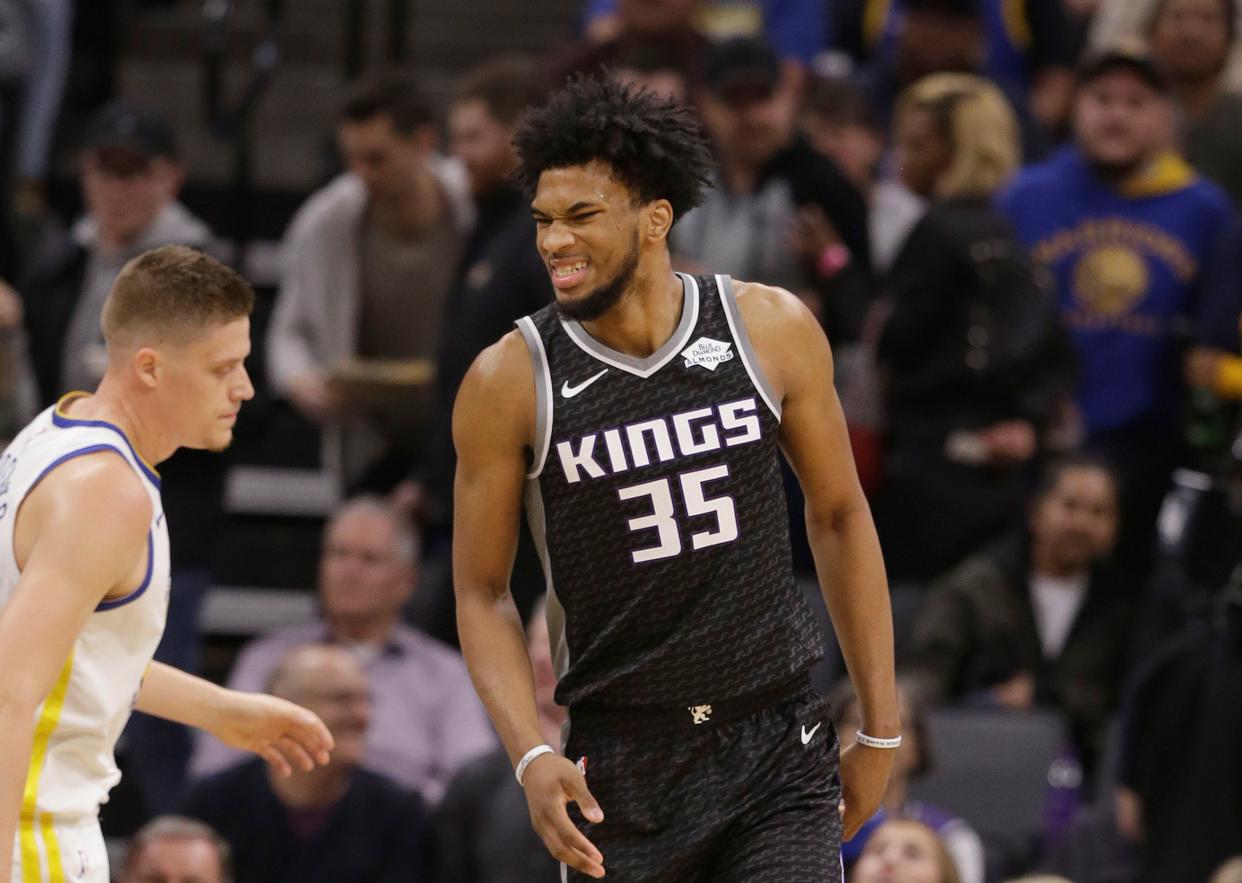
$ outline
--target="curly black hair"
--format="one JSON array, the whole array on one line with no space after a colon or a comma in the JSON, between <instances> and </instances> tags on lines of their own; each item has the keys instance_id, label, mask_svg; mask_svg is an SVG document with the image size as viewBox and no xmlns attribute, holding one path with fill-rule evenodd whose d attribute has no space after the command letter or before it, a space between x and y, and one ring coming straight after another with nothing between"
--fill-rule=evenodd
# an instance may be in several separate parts
<instances>
[{"instance_id":1,"label":"curly black hair","mask_svg":"<svg viewBox=\"0 0 1242 883\"><path fill-rule=\"evenodd\" d=\"M527 193L533 195L542 171L577 166L600 160L611 167L617 179L631 190L638 202L668 199L676 219L702 202L705 188L709 186L715 161L693 111L673 100L661 98L649 90L636 90L619 83L606 73L599 76L579 75L524 118L513 140L520 159L514 176Z\"/></svg>"}]
</instances>

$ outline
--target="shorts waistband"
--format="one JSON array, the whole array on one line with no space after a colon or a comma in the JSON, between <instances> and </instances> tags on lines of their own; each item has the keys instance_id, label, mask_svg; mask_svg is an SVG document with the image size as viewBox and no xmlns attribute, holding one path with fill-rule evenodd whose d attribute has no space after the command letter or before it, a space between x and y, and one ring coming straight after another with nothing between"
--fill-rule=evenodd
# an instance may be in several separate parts
<instances>
[{"instance_id":1,"label":"shorts waistband","mask_svg":"<svg viewBox=\"0 0 1242 883\"><path fill-rule=\"evenodd\" d=\"M805 694L811 690L810 674L803 672L776 686L738 697L718 699L681 707L618 707L594 705L588 702L572 706L570 710L571 724L585 723L606 725L623 722L631 727L637 723L662 732L699 731L749 717L758 712Z\"/></svg>"}]
</instances>

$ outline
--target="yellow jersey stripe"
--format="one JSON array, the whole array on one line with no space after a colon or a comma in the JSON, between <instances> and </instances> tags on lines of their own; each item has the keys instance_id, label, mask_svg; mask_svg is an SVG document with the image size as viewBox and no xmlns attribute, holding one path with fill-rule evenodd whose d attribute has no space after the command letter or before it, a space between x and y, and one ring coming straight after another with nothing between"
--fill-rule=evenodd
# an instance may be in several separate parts
<instances>
[{"instance_id":1,"label":"yellow jersey stripe","mask_svg":"<svg viewBox=\"0 0 1242 883\"><path fill-rule=\"evenodd\" d=\"M49 813L41 814L41 827L48 865L48 883L67 883L62 866L60 849L53 822L53 816Z\"/></svg>"},{"instance_id":2,"label":"yellow jersey stripe","mask_svg":"<svg viewBox=\"0 0 1242 883\"><path fill-rule=\"evenodd\" d=\"M51 736L57 726L65 701L73 665L73 657L71 653L51 691L45 701L35 730L22 804L19 839L21 846L23 883L42 883L40 856L34 828L38 793L38 786ZM50 840L46 836L51 818L44 816L44 838L50 866L60 871L60 859L54 831ZM53 877L51 881L63 880L63 871L60 878Z\"/></svg>"}]
</instances>

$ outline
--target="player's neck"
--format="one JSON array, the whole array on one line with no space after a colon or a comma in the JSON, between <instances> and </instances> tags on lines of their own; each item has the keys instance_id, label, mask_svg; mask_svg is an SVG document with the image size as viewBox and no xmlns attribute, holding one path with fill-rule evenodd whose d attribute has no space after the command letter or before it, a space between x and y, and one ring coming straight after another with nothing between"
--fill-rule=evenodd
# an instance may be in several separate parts
<instances>
[{"instance_id":1,"label":"player's neck","mask_svg":"<svg viewBox=\"0 0 1242 883\"><path fill-rule=\"evenodd\" d=\"M105 421L117 427L124 434L139 457L149 464L158 464L172 455L178 446L159 427L159 421L144 413L144 409L128 396L110 376L106 374L94 394L76 399L68 404L68 416L77 419Z\"/></svg>"},{"instance_id":2,"label":"player's neck","mask_svg":"<svg viewBox=\"0 0 1242 883\"><path fill-rule=\"evenodd\" d=\"M273 791L283 805L292 810L318 809L330 806L343 798L349 787L350 769L336 764L331 764L306 772L299 770L286 778L270 771L268 777Z\"/></svg>"},{"instance_id":3,"label":"player's neck","mask_svg":"<svg viewBox=\"0 0 1242 883\"><path fill-rule=\"evenodd\" d=\"M650 356L670 339L680 323L684 301L683 285L680 279L673 271L665 254L663 260L650 269L640 267L627 291L613 308L600 318L581 323L592 337L616 351L639 358Z\"/></svg>"}]
</instances>

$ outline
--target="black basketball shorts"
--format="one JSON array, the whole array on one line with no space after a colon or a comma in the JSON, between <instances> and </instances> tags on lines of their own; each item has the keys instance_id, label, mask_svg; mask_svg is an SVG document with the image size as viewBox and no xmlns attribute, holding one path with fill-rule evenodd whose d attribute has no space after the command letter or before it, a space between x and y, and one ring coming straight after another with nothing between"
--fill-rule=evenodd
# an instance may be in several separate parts
<instances>
[{"instance_id":1,"label":"black basketball shorts","mask_svg":"<svg viewBox=\"0 0 1242 883\"><path fill-rule=\"evenodd\" d=\"M827 701L802 680L796 691L770 705L731 719L724 703L686 708L681 723L669 725L666 712L659 721L637 714L572 712L566 755L584 768L588 786L604 811L604 822L591 825L571 806L571 818L603 854L607 880L613 883L841 883L839 748ZM581 883L591 878L567 868L564 879Z\"/></svg>"}]
</instances>

